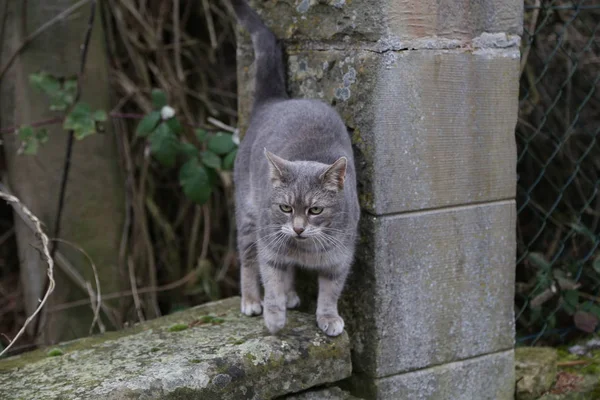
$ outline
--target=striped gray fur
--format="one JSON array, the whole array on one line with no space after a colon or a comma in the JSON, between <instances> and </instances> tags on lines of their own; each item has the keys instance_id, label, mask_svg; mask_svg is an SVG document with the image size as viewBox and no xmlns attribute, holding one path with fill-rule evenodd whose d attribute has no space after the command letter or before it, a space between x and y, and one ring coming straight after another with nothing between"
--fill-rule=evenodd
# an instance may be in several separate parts
<instances>
[{"instance_id":1,"label":"striped gray fur","mask_svg":"<svg viewBox=\"0 0 600 400\"><path fill-rule=\"evenodd\" d=\"M353 260L360 212L358 203L354 162L350 139L344 123L334 109L324 103L314 100L289 99L285 91L284 70L281 51L275 37L244 0L232 0L237 19L250 33L254 47L256 70L255 98L249 126L237 154L234 171L238 249L240 254L241 272L242 312L247 315L263 314L266 326L274 334L285 326L286 309L296 307L300 301L294 287L294 271L297 266L317 270L319 277L319 291L316 316L318 326L327 334L333 336L341 334L344 328L344 320L338 315L337 303ZM261 304L260 280L264 285L264 300Z\"/></svg>"}]
</instances>

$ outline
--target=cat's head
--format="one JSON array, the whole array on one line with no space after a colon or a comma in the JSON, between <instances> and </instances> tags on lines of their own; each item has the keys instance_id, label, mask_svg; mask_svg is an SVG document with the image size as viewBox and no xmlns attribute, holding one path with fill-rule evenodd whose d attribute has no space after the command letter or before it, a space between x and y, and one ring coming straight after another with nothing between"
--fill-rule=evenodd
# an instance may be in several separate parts
<instances>
[{"instance_id":1,"label":"cat's head","mask_svg":"<svg viewBox=\"0 0 600 400\"><path fill-rule=\"evenodd\" d=\"M348 159L344 157L337 159L334 163L329 165L310 161L288 161L269 152L265 148L265 155L269 164L271 185L272 184L270 213L272 223L281 227L281 231L287 236L301 241L307 239L317 241L325 235L330 236L335 236L334 222L344 218L346 209L344 205L345 197L343 193L346 176Z\"/></svg>"}]
</instances>

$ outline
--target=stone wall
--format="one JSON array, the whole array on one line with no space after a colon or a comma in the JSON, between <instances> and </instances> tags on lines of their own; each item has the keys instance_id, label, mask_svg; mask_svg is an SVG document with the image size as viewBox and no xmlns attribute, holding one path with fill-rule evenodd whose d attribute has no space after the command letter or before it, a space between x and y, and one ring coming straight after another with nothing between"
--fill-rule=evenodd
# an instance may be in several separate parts
<instances>
[{"instance_id":1,"label":"stone wall","mask_svg":"<svg viewBox=\"0 0 600 400\"><path fill-rule=\"evenodd\" d=\"M55 400L85 399L120 400L126 399L229 400L267 400L342 380L351 375L350 348L347 333L335 338L328 337L316 327L312 315L291 312L284 332L277 336L268 334L261 317L249 318L239 312L240 299L236 297L200 306L141 324L133 328L61 344L54 348L35 351L0 361L0 399ZM352 400L350 396L338 389L299 394L295 399Z\"/></svg>"},{"instance_id":2,"label":"stone wall","mask_svg":"<svg viewBox=\"0 0 600 400\"><path fill-rule=\"evenodd\" d=\"M317 98L334 105L344 118L355 146L362 209L362 240L343 304L353 345L354 393L373 399L512 399L514 390L513 348L514 342L513 301L515 246L516 147L514 137L517 114L522 0L487 0L476 2L457 0L418 1L378 0L274 0L250 2L286 46L289 90L294 97ZM242 130L251 106L253 55L247 36L241 32L238 53L239 101Z\"/></svg>"}]
</instances>

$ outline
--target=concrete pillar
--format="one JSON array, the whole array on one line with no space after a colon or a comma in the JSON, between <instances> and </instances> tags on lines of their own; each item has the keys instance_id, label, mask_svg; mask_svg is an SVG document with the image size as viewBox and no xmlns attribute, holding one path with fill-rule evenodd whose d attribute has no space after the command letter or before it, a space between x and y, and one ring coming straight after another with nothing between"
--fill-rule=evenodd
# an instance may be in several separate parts
<instances>
[{"instance_id":1,"label":"concrete pillar","mask_svg":"<svg viewBox=\"0 0 600 400\"><path fill-rule=\"evenodd\" d=\"M289 90L294 97L318 98L335 106L346 122L355 147L363 212L361 242L343 308L353 343L354 393L375 399L513 399L514 387L513 352L514 339L513 304L515 241L516 148L514 134L518 109L519 53L523 3L519 0L484 0L476 2L464 0L275 0L250 2L286 46ZM241 127L245 126L251 100L252 52L246 37L241 36L238 53Z\"/></svg>"}]
</instances>

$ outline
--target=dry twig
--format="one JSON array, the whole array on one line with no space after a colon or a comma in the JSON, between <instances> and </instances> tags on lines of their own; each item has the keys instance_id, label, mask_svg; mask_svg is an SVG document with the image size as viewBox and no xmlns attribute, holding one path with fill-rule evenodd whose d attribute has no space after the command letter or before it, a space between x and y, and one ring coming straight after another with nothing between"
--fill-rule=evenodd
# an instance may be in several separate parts
<instances>
[{"instance_id":1,"label":"dry twig","mask_svg":"<svg viewBox=\"0 0 600 400\"><path fill-rule=\"evenodd\" d=\"M42 309L55 287L54 272L54 263L50 253L48 236L43 231L41 222L18 198L3 191L3 187L0 186L0 197L11 204L14 208L18 209L34 224L36 232L42 243L42 254L48 266L47 271L48 283L46 291L37 308L26 320L22 327L16 335L4 349L0 354L0 356L4 355L24 333L27 327L36 317Z\"/></svg>"},{"instance_id":2,"label":"dry twig","mask_svg":"<svg viewBox=\"0 0 600 400\"><path fill-rule=\"evenodd\" d=\"M105 332L105 327L101 321L99 315L102 303L101 289L98 272L95 264L90 255L81 247L69 241L61 239L55 238L52 240L54 241L65 244L75 249L85 256L90 264L94 276L96 288L96 292L95 294L90 284L86 280L85 284L87 291L90 296L90 300L92 304L92 310L94 314L93 320L89 332L90 336L93 332L93 328L97 323L101 332Z\"/></svg>"}]
</instances>

